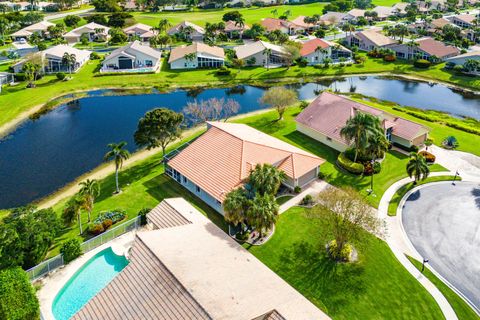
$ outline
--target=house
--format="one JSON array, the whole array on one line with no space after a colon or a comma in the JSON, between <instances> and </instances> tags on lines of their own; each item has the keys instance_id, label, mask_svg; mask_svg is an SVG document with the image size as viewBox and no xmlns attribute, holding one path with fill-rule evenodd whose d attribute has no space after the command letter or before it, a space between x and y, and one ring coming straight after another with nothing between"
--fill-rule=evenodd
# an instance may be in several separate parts
<instances>
[{"instance_id":1,"label":"house","mask_svg":"<svg viewBox=\"0 0 480 320\"><path fill-rule=\"evenodd\" d=\"M66 72L77 72L88 60L89 62L91 52L87 50L82 50L66 45L56 45L58 46L51 47L43 51L34 54L42 64L43 72L49 74L49 73ZM63 58L66 53L74 55L76 60L75 65L71 68L63 62ZM22 68L25 63L29 59L25 59L13 65L12 67L15 73L22 72Z\"/></svg>"},{"instance_id":2,"label":"house","mask_svg":"<svg viewBox=\"0 0 480 320\"><path fill-rule=\"evenodd\" d=\"M396 13L394 8L393 7L381 6L376 6L372 11L377 13L376 21L377 20L378 20L382 21L388 19L388 18Z\"/></svg>"},{"instance_id":3,"label":"house","mask_svg":"<svg viewBox=\"0 0 480 320\"><path fill-rule=\"evenodd\" d=\"M397 57L405 59L413 59L417 58L429 60L434 61L442 61L448 58L453 57L459 55L460 50L453 46L447 45L442 42L429 37L425 37L425 38L414 40L415 45L413 46L409 45L409 42L404 42L406 43L395 45L390 48L396 52Z\"/></svg>"},{"instance_id":4,"label":"house","mask_svg":"<svg viewBox=\"0 0 480 320\"><path fill-rule=\"evenodd\" d=\"M154 72L159 69L161 58L161 52L160 52L137 40L135 41L115 50L105 58L102 64L101 72L120 72L124 71L145 72Z\"/></svg>"},{"instance_id":5,"label":"house","mask_svg":"<svg viewBox=\"0 0 480 320\"><path fill-rule=\"evenodd\" d=\"M352 52L349 50L341 46L337 47L332 43L322 39L316 38L306 42L302 44L302 47L300 51L300 55L307 60L309 65L314 65L318 64L323 63L325 58L329 58L333 61L337 60L341 57L347 58L351 58Z\"/></svg>"},{"instance_id":6,"label":"house","mask_svg":"<svg viewBox=\"0 0 480 320\"><path fill-rule=\"evenodd\" d=\"M283 47L266 42L262 41L258 41L235 47L234 48L237 58L244 61L246 65L251 66L278 66L284 64L284 60L283 55L285 54L285 50Z\"/></svg>"},{"instance_id":7,"label":"house","mask_svg":"<svg viewBox=\"0 0 480 320\"><path fill-rule=\"evenodd\" d=\"M358 112L367 113L376 116L381 120L387 139L394 144L405 148L409 148L414 145L418 146L422 145L428 136L429 129L417 123L387 113L383 111L332 93L325 91L314 100L296 118L297 131L298 131L314 139L339 151L344 151L349 147L349 143L340 135L340 130L345 126L346 122Z\"/></svg>"},{"instance_id":8,"label":"house","mask_svg":"<svg viewBox=\"0 0 480 320\"><path fill-rule=\"evenodd\" d=\"M183 21L169 29L167 32L168 35L173 36L183 33L185 33L187 38L192 41L202 41L205 33L205 30L201 27L193 23L187 21Z\"/></svg>"},{"instance_id":9,"label":"house","mask_svg":"<svg viewBox=\"0 0 480 320\"><path fill-rule=\"evenodd\" d=\"M47 21L42 21L37 23L36 23L19 30L15 32L10 35L13 39L15 41L19 41L22 39L27 39L34 34L40 35L42 37L48 34L48 27L56 25L52 23Z\"/></svg>"},{"instance_id":10,"label":"house","mask_svg":"<svg viewBox=\"0 0 480 320\"><path fill-rule=\"evenodd\" d=\"M341 12L335 12L331 11L324 14L320 17L320 22L326 25L334 25L341 24L345 22L345 18L347 15L347 13Z\"/></svg>"},{"instance_id":11,"label":"house","mask_svg":"<svg viewBox=\"0 0 480 320\"><path fill-rule=\"evenodd\" d=\"M349 35L345 38L345 42L348 46L353 47L357 46L359 50L370 51L376 49L387 48L397 43L393 38L388 37L377 31L369 29L369 30L360 31Z\"/></svg>"},{"instance_id":12,"label":"house","mask_svg":"<svg viewBox=\"0 0 480 320\"><path fill-rule=\"evenodd\" d=\"M168 61L171 69L203 68L217 68L223 66L225 61L225 56L224 49L220 47L212 46L199 42L193 42L192 45L176 47L171 50L170 56Z\"/></svg>"},{"instance_id":13,"label":"house","mask_svg":"<svg viewBox=\"0 0 480 320\"><path fill-rule=\"evenodd\" d=\"M228 235L183 198L170 198L164 200L147 214L148 228L135 234L129 253L129 263L122 271L70 319L75 320L85 320L98 319L108 320L129 319L187 319L206 320L217 319L240 320L252 319L259 320L327 320L328 316Z\"/></svg>"},{"instance_id":14,"label":"house","mask_svg":"<svg viewBox=\"0 0 480 320\"><path fill-rule=\"evenodd\" d=\"M451 18L453 23L458 26L462 28L470 28L474 27L477 17L475 15L471 14L460 14L462 15L458 15L454 16Z\"/></svg>"},{"instance_id":15,"label":"house","mask_svg":"<svg viewBox=\"0 0 480 320\"><path fill-rule=\"evenodd\" d=\"M260 23L265 29L268 32L272 32L278 30L285 34L292 35L303 33L306 31L304 27L296 24L287 20L285 20L274 18L264 18Z\"/></svg>"},{"instance_id":16,"label":"house","mask_svg":"<svg viewBox=\"0 0 480 320\"><path fill-rule=\"evenodd\" d=\"M292 19L292 23L301 27L304 31L308 32L312 32L317 29L319 28L319 24L305 23L305 16L299 16L293 20Z\"/></svg>"},{"instance_id":17,"label":"house","mask_svg":"<svg viewBox=\"0 0 480 320\"><path fill-rule=\"evenodd\" d=\"M249 26L245 25L241 25L237 23L234 21L229 21L225 22L225 24L224 33L230 38L242 38L244 32L249 29Z\"/></svg>"},{"instance_id":18,"label":"house","mask_svg":"<svg viewBox=\"0 0 480 320\"><path fill-rule=\"evenodd\" d=\"M394 4L392 8L393 8L392 13L397 16L402 17L406 15L409 4L408 2L399 2L395 4Z\"/></svg>"},{"instance_id":19,"label":"house","mask_svg":"<svg viewBox=\"0 0 480 320\"><path fill-rule=\"evenodd\" d=\"M364 10L355 8L347 12L346 17L345 15L344 20L354 23L356 23L359 17L364 17L366 10Z\"/></svg>"},{"instance_id":20,"label":"house","mask_svg":"<svg viewBox=\"0 0 480 320\"><path fill-rule=\"evenodd\" d=\"M107 41L109 37L109 32L110 28L96 23L92 22L74 29L64 35L64 39L68 44L72 44L80 42L82 35L86 35L89 42L97 41L102 42Z\"/></svg>"},{"instance_id":21,"label":"house","mask_svg":"<svg viewBox=\"0 0 480 320\"><path fill-rule=\"evenodd\" d=\"M472 51L454 57L448 58L445 61L452 64L457 65L463 65L469 60L473 60L480 61L480 51Z\"/></svg>"},{"instance_id":22,"label":"house","mask_svg":"<svg viewBox=\"0 0 480 320\"><path fill-rule=\"evenodd\" d=\"M137 23L137 24L131 26L123 29L124 32L128 37L130 41L136 40L138 39L143 42L149 42L150 38L151 38L157 35L157 32L152 29L152 27L141 23Z\"/></svg>"},{"instance_id":23,"label":"house","mask_svg":"<svg viewBox=\"0 0 480 320\"><path fill-rule=\"evenodd\" d=\"M248 177L251 170L258 164L271 164L283 171L287 177L283 183L287 187L293 189L298 186L303 187L317 178L320 165L325 161L314 155L255 129L244 124L217 122L209 122L207 131L201 136L167 162L166 172L175 180L218 212L223 214L222 204L227 194L234 189L240 187Z\"/></svg>"}]
</instances>

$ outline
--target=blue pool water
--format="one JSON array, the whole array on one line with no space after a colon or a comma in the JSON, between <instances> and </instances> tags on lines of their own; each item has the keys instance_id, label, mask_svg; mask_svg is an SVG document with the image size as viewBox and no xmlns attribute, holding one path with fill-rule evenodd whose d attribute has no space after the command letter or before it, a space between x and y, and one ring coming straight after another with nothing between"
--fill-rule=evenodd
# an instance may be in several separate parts
<instances>
[{"instance_id":1,"label":"blue pool water","mask_svg":"<svg viewBox=\"0 0 480 320\"><path fill-rule=\"evenodd\" d=\"M64 286L57 295L54 300L52 308L54 316L56 320L68 320L88 302L92 298L100 291L121 271L127 266L128 260L123 256L119 256L114 253L110 247L98 253L83 265Z\"/></svg>"}]
</instances>

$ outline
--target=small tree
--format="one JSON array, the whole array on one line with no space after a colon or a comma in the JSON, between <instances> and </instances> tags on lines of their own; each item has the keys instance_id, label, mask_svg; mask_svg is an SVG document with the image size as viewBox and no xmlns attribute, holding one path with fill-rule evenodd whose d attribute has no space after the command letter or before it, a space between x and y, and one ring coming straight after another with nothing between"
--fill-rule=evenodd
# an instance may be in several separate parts
<instances>
[{"instance_id":1,"label":"small tree","mask_svg":"<svg viewBox=\"0 0 480 320\"><path fill-rule=\"evenodd\" d=\"M284 172L269 164L257 164L253 170L250 173L248 180L250 185L254 188L255 192L262 194L260 195L268 194L273 196L277 193L280 186L282 182L286 179L286 175Z\"/></svg>"},{"instance_id":2,"label":"small tree","mask_svg":"<svg viewBox=\"0 0 480 320\"><path fill-rule=\"evenodd\" d=\"M414 178L414 185L416 184L418 180L423 180L427 178L430 172L429 169L428 165L424 156L420 154L415 152L411 152L410 155L410 159L407 164L406 169L407 173L411 179L412 175Z\"/></svg>"},{"instance_id":3,"label":"small tree","mask_svg":"<svg viewBox=\"0 0 480 320\"><path fill-rule=\"evenodd\" d=\"M35 82L39 73L41 69L41 65L38 64L34 62L26 61L22 68L22 70L25 75L25 79L26 79L28 83L28 87L31 88L35 87Z\"/></svg>"},{"instance_id":4,"label":"small tree","mask_svg":"<svg viewBox=\"0 0 480 320\"><path fill-rule=\"evenodd\" d=\"M78 194L76 194L68 201L62 213L62 220L63 218L65 224L70 224L74 221L77 220L79 224L80 235L82 235L83 231L81 219L81 215L83 207L84 207L85 199Z\"/></svg>"},{"instance_id":5,"label":"small tree","mask_svg":"<svg viewBox=\"0 0 480 320\"><path fill-rule=\"evenodd\" d=\"M162 148L162 154L165 158L166 146L177 139L181 136L180 124L183 122L183 115L166 108L158 108L146 113L143 118L140 119L134 137L135 142L138 146L145 147L149 150L153 148L160 147Z\"/></svg>"},{"instance_id":6,"label":"small tree","mask_svg":"<svg viewBox=\"0 0 480 320\"><path fill-rule=\"evenodd\" d=\"M248 224L257 230L260 234L260 238L263 237L265 231L269 230L273 227L277 220L278 216L279 206L275 200L274 196L266 193L263 195L257 193L253 199L249 202L249 206L248 210L246 214Z\"/></svg>"},{"instance_id":7,"label":"small tree","mask_svg":"<svg viewBox=\"0 0 480 320\"><path fill-rule=\"evenodd\" d=\"M84 209L87 210L88 214L88 222L91 222L91 212L93 211L94 203L95 199L100 195L100 185L97 180L93 180L87 179L87 180L80 183L81 188L79 192L80 196L82 196L84 201Z\"/></svg>"},{"instance_id":8,"label":"small tree","mask_svg":"<svg viewBox=\"0 0 480 320\"><path fill-rule=\"evenodd\" d=\"M269 105L277 110L279 116L278 120L282 120L287 107L293 104L297 101L297 93L291 89L287 89L283 87L274 87L267 90L259 101L263 104Z\"/></svg>"},{"instance_id":9,"label":"small tree","mask_svg":"<svg viewBox=\"0 0 480 320\"><path fill-rule=\"evenodd\" d=\"M345 246L355 240L360 240L365 232L365 230L374 233L380 232L380 223L371 207L367 204L357 191L350 187L343 190L332 187L328 187L318 195L318 205L312 208L309 212L309 217L327 220L334 237L335 245L329 247L329 253L332 258L336 260L348 258L343 256Z\"/></svg>"},{"instance_id":10,"label":"small tree","mask_svg":"<svg viewBox=\"0 0 480 320\"><path fill-rule=\"evenodd\" d=\"M231 223L236 226L241 223L242 227L242 231L243 231L246 218L247 202L248 201L245 192L243 188L238 188L233 190L227 194L223 203L224 213L225 213L224 217L227 222Z\"/></svg>"},{"instance_id":11,"label":"small tree","mask_svg":"<svg viewBox=\"0 0 480 320\"><path fill-rule=\"evenodd\" d=\"M80 241L76 238L75 238L65 241L60 249L60 253L62 254L64 261L65 265L72 261L78 257L82 254L81 245Z\"/></svg>"},{"instance_id":12,"label":"small tree","mask_svg":"<svg viewBox=\"0 0 480 320\"><path fill-rule=\"evenodd\" d=\"M216 121L222 119L226 121L232 116L238 113L240 105L237 101L233 99L229 99L225 100L224 98L209 98L211 99L196 101L198 100L187 102L187 105L184 107L183 112L187 117L191 121L195 124L202 123L206 121Z\"/></svg>"},{"instance_id":13,"label":"small tree","mask_svg":"<svg viewBox=\"0 0 480 320\"><path fill-rule=\"evenodd\" d=\"M115 171L116 193L120 193L119 183L118 178L119 169L123 166L123 162L129 158L130 154L128 150L124 149L127 144L125 141L118 143L112 143L107 145L110 150L104 156L104 161L114 160L115 166Z\"/></svg>"},{"instance_id":14,"label":"small tree","mask_svg":"<svg viewBox=\"0 0 480 320\"><path fill-rule=\"evenodd\" d=\"M30 282L26 272L19 267L0 270L0 319L40 319L40 312L39 303L35 293L35 290Z\"/></svg>"},{"instance_id":15,"label":"small tree","mask_svg":"<svg viewBox=\"0 0 480 320\"><path fill-rule=\"evenodd\" d=\"M70 76L72 72L72 69L74 69L77 62L76 59L76 55L72 53L73 54L69 54L68 52L65 52L62 58L62 64L66 65L68 69Z\"/></svg>"}]
</instances>

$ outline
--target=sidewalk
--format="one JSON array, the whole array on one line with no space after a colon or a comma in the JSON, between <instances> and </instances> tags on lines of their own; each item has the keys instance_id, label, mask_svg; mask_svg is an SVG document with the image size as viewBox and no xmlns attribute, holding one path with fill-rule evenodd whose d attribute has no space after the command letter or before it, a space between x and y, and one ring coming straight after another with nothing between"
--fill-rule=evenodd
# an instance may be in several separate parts
<instances>
[{"instance_id":1,"label":"sidewalk","mask_svg":"<svg viewBox=\"0 0 480 320\"><path fill-rule=\"evenodd\" d=\"M289 209L294 206L295 206L300 203L305 196L309 194L310 195L315 196L317 195L329 185L329 184L322 180L314 180L314 181L307 185L302 192L296 195L291 199L286 202L280 206L279 210L279 214L281 214Z\"/></svg>"}]
</instances>

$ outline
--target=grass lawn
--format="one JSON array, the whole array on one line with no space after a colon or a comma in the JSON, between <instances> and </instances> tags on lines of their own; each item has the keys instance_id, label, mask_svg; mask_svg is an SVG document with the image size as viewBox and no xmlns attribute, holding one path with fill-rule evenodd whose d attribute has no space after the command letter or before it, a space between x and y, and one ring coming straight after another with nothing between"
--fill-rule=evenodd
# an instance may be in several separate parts
<instances>
[{"instance_id":1,"label":"grass lawn","mask_svg":"<svg viewBox=\"0 0 480 320\"><path fill-rule=\"evenodd\" d=\"M395 151L388 151L385 159L382 164L382 171L374 176L374 194L377 196L368 196L366 191L370 186L371 178L350 174L339 169L335 164L339 152L297 131L294 118L301 110L295 107L287 110L282 121L275 121L277 117L277 113L273 110L263 114L251 116L236 121L247 124L257 129L310 152L326 160L324 164L321 165L320 169L326 176L325 180L329 183L336 186L351 186L355 188L365 195L370 204L377 208L382 195L391 184L407 176L405 168L408 160L407 156ZM445 169L440 166L434 166L431 171L444 171Z\"/></svg>"},{"instance_id":2,"label":"grass lawn","mask_svg":"<svg viewBox=\"0 0 480 320\"><path fill-rule=\"evenodd\" d=\"M395 216L397 212L398 205L407 192L418 186L428 183L442 181L452 181L455 176L447 175L442 176L428 177L427 179L419 181L415 186L412 181L398 189L392 198L389 204L388 211L388 216ZM461 180L461 177L457 177L457 180Z\"/></svg>"},{"instance_id":3,"label":"grass lawn","mask_svg":"<svg viewBox=\"0 0 480 320\"><path fill-rule=\"evenodd\" d=\"M451 289L439 279L426 267L423 274L438 288L448 301L454 310L459 320L476 320L480 319L480 318L464 300L460 297ZM414 265L418 270L421 270L422 263L416 260L411 257L407 256L407 257Z\"/></svg>"},{"instance_id":4,"label":"grass lawn","mask_svg":"<svg viewBox=\"0 0 480 320\"><path fill-rule=\"evenodd\" d=\"M252 84L263 85L280 80L290 81L307 80L325 76L329 77L350 74L379 73L410 74L420 74L425 77L436 78L441 80L455 83L469 87L480 88L480 79L475 79L453 75L437 66L425 71L416 69L412 65L401 62L387 63L379 59L367 59L364 65L355 65L343 67L337 66L324 69L317 69L313 67L299 67L268 69L257 67L245 68L239 71L234 69L231 75L225 76L217 76L215 70L206 69L200 70L171 70L164 66L161 72L154 74L140 74L97 76L95 72L99 65L99 61L90 61L69 81L58 81L55 75L48 75L37 82L37 88L25 89L26 83L21 83L13 87L5 86L0 96L0 126L14 119L20 114L36 106L42 105L55 97L73 92L101 88L148 88L155 87L161 90L168 90L180 87L207 86L226 86L238 84Z\"/></svg>"},{"instance_id":5,"label":"grass lawn","mask_svg":"<svg viewBox=\"0 0 480 320\"><path fill-rule=\"evenodd\" d=\"M394 256L385 242L365 232L362 243L353 243L359 252L359 262L352 264L340 264L334 263L326 257L324 245L333 238L329 227L324 219L310 219L305 214L305 208L294 207L281 215L276 226L275 234L264 246L244 246L253 254L307 298L334 319L444 319L439 307L427 291L403 267Z\"/></svg>"},{"instance_id":6,"label":"grass lawn","mask_svg":"<svg viewBox=\"0 0 480 320\"><path fill-rule=\"evenodd\" d=\"M283 196L278 197L277 196L276 201L279 206L285 203L294 197L295 196L289 195L285 195Z\"/></svg>"}]
</instances>

